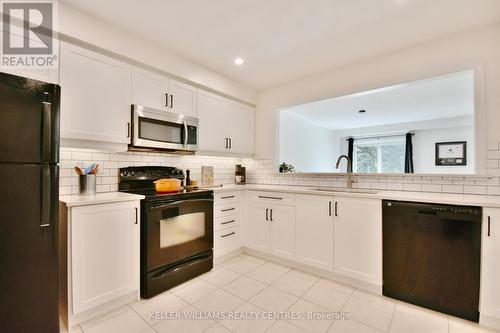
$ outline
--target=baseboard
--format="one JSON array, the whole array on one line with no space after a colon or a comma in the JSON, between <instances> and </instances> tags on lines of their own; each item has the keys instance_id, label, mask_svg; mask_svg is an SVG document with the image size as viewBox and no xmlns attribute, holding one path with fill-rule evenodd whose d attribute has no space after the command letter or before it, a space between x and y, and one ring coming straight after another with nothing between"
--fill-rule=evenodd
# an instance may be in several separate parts
<instances>
[{"instance_id":1,"label":"baseboard","mask_svg":"<svg viewBox=\"0 0 500 333\"><path fill-rule=\"evenodd\" d=\"M500 319L486 315L482 314L480 314L480 318L479 323L480 325L500 331Z\"/></svg>"},{"instance_id":2,"label":"baseboard","mask_svg":"<svg viewBox=\"0 0 500 333\"><path fill-rule=\"evenodd\" d=\"M222 255L214 257L214 265L217 265L223 262L233 258L243 253L243 248L238 248L238 249Z\"/></svg>"},{"instance_id":3,"label":"baseboard","mask_svg":"<svg viewBox=\"0 0 500 333\"><path fill-rule=\"evenodd\" d=\"M320 269L304 264L297 262L293 260L286 259L251 249L244 247L242 252L279 264L283 265L322 277L328 279L344 284L352 286L360 289L366 291L380 295L382 295L382 286L375 285L370 283L347 277L342 276L331 272Z\"/></svg>"}]
</instances>

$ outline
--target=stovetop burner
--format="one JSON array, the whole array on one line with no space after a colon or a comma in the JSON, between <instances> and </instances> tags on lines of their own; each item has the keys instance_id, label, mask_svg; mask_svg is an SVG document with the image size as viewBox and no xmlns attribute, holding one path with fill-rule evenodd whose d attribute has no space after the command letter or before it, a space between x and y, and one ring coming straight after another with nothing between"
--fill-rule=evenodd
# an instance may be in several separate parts
<instances>
[{"instance_id":1,"label":"stovetop burner","mask_svg":"<svg viewBox=\"0 0 500 333\"><path fill-rule=\"evenodd\" d=\"M156 193L154 181L164 178L175 178L184 181L184 174L182 170L174 167L154 166L141 166L139 167L130 167L120 168L119 185L119 191L124 192L142 195L146 196L146 200L153 200L166 198L171 199L178 197L194 196L200 193L209 192L213 191L206 189L188 189L184 188L178 192L170 193Z\"/></svg>"}]
</instances>

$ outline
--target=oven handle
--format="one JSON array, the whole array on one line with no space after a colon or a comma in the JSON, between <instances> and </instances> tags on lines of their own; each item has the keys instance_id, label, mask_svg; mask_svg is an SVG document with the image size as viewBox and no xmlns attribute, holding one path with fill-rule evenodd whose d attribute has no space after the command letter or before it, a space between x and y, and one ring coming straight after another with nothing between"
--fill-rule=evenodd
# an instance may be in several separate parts
<instances>
[{"instance_id":1,"label":"oven handle","mask_svg":"<svg viewBox=\"0 0 500 333\"><path fill-rule=\"evenodd\" d=\"M170 203L159 205L154 206L156 205L151 206L151 209L161 209L169 207L177 206L186 203L191 203L208 202L212 202L215 200L211 199L189 199L187 200L175 201Z\"/></svg>"},{"instance_id":2,"label":"oven handle","mask_svg":"<svg viewBox=\"0 0 500 333\"><path fill-rule=\"evenodd\" d=\"M197 263L198 261L207 259L211 257L211 254L201 254L203 255L198 255L183 263L178 266L164 270L161 271L151 277L152 280L161 279L168 275L170 273L172 273L180 271L188 268Z\"/></svg>"}]
</instances>

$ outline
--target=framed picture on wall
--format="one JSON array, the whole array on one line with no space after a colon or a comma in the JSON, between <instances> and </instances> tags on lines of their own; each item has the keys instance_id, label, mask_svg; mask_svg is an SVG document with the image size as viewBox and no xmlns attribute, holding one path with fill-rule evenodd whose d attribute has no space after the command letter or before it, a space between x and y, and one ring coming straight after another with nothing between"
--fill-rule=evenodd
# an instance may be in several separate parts
<instances>
[{"instance_id":1,"label":"framed picture on wall","mask_svg":"<svg viewBox=\"0 0 500 333\"><path fill-rule=\"evenodd\" d=\"M435 144L435 166L465 166L467 162L466 147L467 141L458 141L456 142L439 142Z\"/></svg>"}]
</instances>

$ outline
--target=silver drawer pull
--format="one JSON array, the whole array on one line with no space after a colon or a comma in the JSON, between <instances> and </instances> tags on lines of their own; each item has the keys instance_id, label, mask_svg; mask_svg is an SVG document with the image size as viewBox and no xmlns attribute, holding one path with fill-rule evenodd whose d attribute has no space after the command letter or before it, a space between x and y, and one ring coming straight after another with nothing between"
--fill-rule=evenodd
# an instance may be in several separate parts
<instances>
[{"instance_id":1,"label":"silver drawer pull","mask_svg":"<svg viewBox=\"0 0 500 333\"><path fill-rule=\"evenodd\" d=\"M223 238L234 235L235 233L236 232L233 232L223 235L220 236Z\"/></svg>"},{"instance_id":2,"label":"silver drawer pull","mask_svg":"<svg viewBox=\"0 0 500 333\"><path fill-rule=\"evenodd\" d=\"M283 200L283 198L281 197L277 197L263 196L259 195L258 198L265 199L281 200Z\"/></svg>"},{"instance_id":3,"label":"silver drawer pull","mask_svg":"<svg viewBox=\"0 0 500 333\"><path fill-rule=\"evenodd\" d=\"M228 199L236 197L233 195L229 196L226 196L220 198L222 199Z\"/></svg>"},{"instance_id":4,"label":"silver drawer pull","mask_svg":"<svg viewBox=\"0 0 500 333\"><path fill-rule=\"evenodd\" d=\"M235 210L234 206L233 208L221 209L221 212L225 212Z\"/></svg>"},{"instance_id":5,"label":"silver drawer pull","mask_svg":"<svg viewBox=\"0 0 500 333\"><path fill-rule=\"evenodd\" d=\"M237 221L234 220L229 220L231 221L221 222L221 226L222 225L233 223Z\"/></svg>"}]
</instances>

